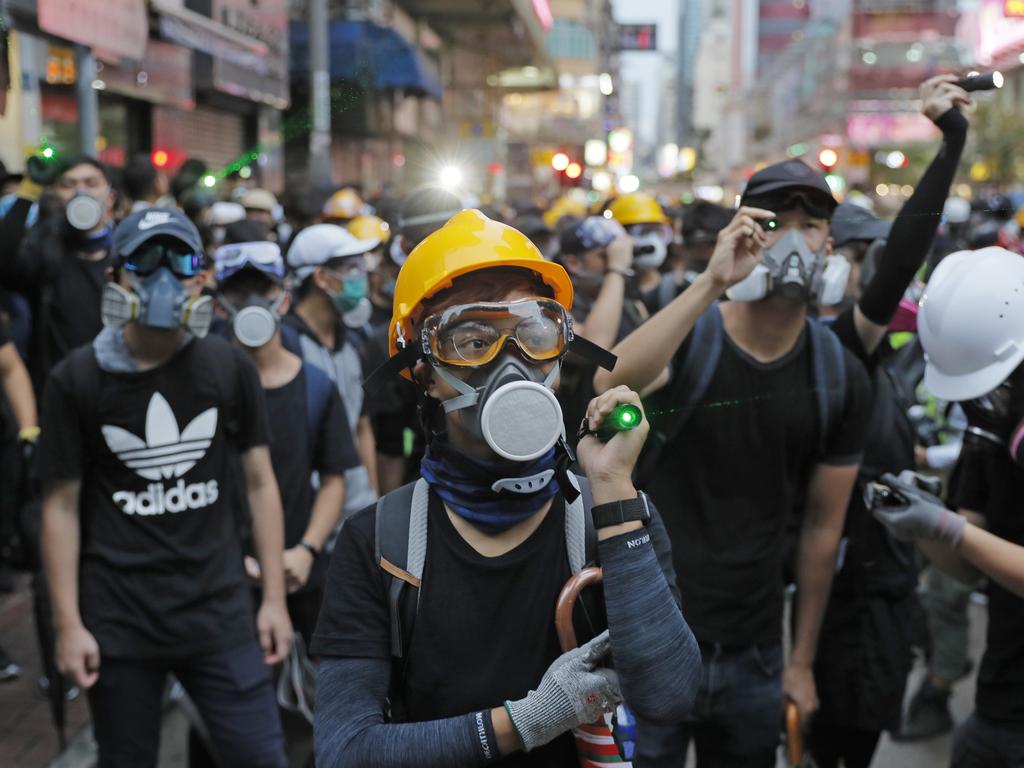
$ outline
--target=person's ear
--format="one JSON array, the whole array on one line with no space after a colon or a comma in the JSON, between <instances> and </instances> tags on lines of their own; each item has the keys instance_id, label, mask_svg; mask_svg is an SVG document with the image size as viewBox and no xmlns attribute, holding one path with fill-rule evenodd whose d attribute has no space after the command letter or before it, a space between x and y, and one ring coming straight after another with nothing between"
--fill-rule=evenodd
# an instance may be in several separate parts
<instances>
[{"instance_id":1,"label":"person's ear","mask_svg":"<svg viewBox=\"0 0 1024 768\"><path fill-rule=\"evenodd\" d=\"M279 317L283 317L288 314L291 306L292 298L291 292L285 288L283 288L284 295L279 306L277 311Z\"/></svg>"},{"instance_id":2,"label":"person's ear","mask_svg":"<svg viewBox=\"0 0 1024 768\"><path fill-rule=\"evenodd\" d=\"M316 267L313 273L314 282L317 287L327 293L330 293L332 289L331 281L331 277L326 269L322 267Z\"/></svg>"},{"instance_id":3,"label":"person's ear","mask_svg":"<svg viewBox=\"0 0 1024 768\"><path fill-rule=\"evenodd\" d=\"M825 257L830 257L833 253L833 245L834 241L832 237L828 236L825 243L824 248L824 253Z\"/></svg>"},{"instance_id":4,"label":"person's ear","mask_svg":"<svg viewBox=\"0 0 1024 768\"><path fill-rule=\"evenodd\" d=\"M109 266L105 268L104 274L105 282L117 282L118 275L117 274L117 270L113 266Z\"/></svg>"},{"instance_id":5,"label":"person's ear","mask_svg":"<svg viewBox=\"0 0 1024 768\"><path fill-rule=\"evenodd\" d=\"M436 400L442 399L437 388L436 379L432 368L423 360L419 360L415 365L412 372L413 378L417 385L430 397Z\"/></svg>"}]
</instances>

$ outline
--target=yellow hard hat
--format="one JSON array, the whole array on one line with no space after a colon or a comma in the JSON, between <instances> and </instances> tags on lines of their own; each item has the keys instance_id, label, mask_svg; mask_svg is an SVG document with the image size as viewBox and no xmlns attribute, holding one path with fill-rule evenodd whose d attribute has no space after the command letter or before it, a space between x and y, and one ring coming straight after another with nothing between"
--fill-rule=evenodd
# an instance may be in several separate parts
<instances>
[{"instance_id":1,"label":"yellow hard hat","mask_svg":"<svg viewBox=\"0 0 1024 768\"><path fill-rule=\"evenodd\" d=\"M334 193L325 203L323 209L323 217L334 219L352 219L360 215L366 205L358 194L350 188L344 188Z\"/></svg>"},{"instance_id":2,"label":"yellow hard hat","mask_svg":"<svg viewBox=\"0 0 1024 768\"><path fill-rule=\"evenodd\" d=\"M360 215L350 221L347 225L348 231L360 240L378 239L382 243L387 243L391 235L390 225L382 219L374 215Z\"/></svg>"},{"instance_id":3,"label":"yellow hard hat","mask_svg":"<svg viewBox=\"0 0 1024 768\"><path fill-rule=\"evenodd\" d=\"M642 193L631 193L617 198L607 207L614 219L624 226L628 226L636 224L663 224L669 222L660 204L652 196Z\"/></svg>"},{"instance_id":4,"label":"yellow hard hat","mask_svg":"<svg viewBox=\"0 0 1024 768\"><path fill-rule=\"evenodd\" d=\"M542 217L546 226L551 229L555 229L559 221L566 216L575 216L582 217L586 215L587 209L583 202L575 198L568 195L564 195L554 201Z\"/></svg>"},{"instance_id":5,"label":"yellow hard hat","mask_svg":"<svg viewBox=\"0 0 1024 768\"><path fill-rule=\"evenodd\" d=\"M478 210L470 209L456 214L445 225L428 236L412 250L398 275L394 295L393 315L389 328L389 347L391 356L399 352L399 340L408 343L413 340L413 328L425 300L451 286L454 279L478 270L494 267L521 267L537 273L544 282L553 289L554 297L567 311L572 308L573 288L569 276L562 266L546 260L538 249L528 238L513 227L491 220Z\"/></svg>"}]
</instances>

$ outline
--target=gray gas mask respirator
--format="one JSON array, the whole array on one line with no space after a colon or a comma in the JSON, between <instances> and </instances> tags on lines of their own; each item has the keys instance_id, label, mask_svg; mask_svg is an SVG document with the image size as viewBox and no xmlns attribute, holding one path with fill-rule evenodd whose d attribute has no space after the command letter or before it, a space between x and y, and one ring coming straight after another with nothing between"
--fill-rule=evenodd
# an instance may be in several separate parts
<instances>
[{"instance_id":1,"label":"gray gas mask respirator","mask_svg":"<svg viewBox=\"0 0 1024 768\"><path fill-rule=\"evenodd\" d=\"M523 362L517 355L505 352L492 363L473 371L468 380L459 379L440 366L432 366L435 373L461 394L443 402L444 412L462 411L462 423L467 430L484 440L496 454L508 460L520 462L531 461L545 454L564 436L562 411L552 388L561 368L558 361L546 376L540 368Z\"/></svg>"},{"instance_id":2,"label":"gray gas mask respirator","mask_svg":"<svg viewBox=\"0 0 1024 768\"><path fill-rule=\"evenodd\" d=\"M278 297L272 301L256 294L249 296L242 308L237 308L223 297L218 297L218 301L231 316L233 333L240 343L249 348L259 348L269 342L277 331L280 315L280 309L288 295L283 290Z\"/></svg>"},{"instance_id":3,"label":"gray gas mask respirator","mask_svg":"<svg viewBox=\"0 0 1024 768\"><path fill-rule=\"evenodd\" d=\"M99 225L103 217L103 205L92 196L83 192L79 192L65 205L65 215L67 223L74 232L89 232Z\"/></svg>"},{"instance_id":4,"label":"gray gas mask respirator","mask_svg":"<svg viewBox=\"0 0 1024 768\"><path fill-rule=\"evenodd\" d=\"M849 262L841 256L824 256L824 248L816 252L812 250L798 229L788 229L775 243L763 250L762 260L746 278L730 288L726 294L729 299L735 301L753 302L772 296L796 303L814 302L820 305L834 305L840 302L844 295L850 272Z\"/></svg>"},{"instance_id":5,"label":"gray gas mask respirator","mask_svg":"<svg viewBox=\"0 0 1024 768\"><path fill-rule=\"evenodd\" d=\"M108 282L104 287L101 305L101 318L105 326L120 327L132 321L150 327L173 330L181 328L200 338L207 335L213 316L213 300L208 296L192 297L171 270L165 267L160 268L141 279L129 273L133 290L129 291L116 283Z\"/></svg>"}]
</instances>

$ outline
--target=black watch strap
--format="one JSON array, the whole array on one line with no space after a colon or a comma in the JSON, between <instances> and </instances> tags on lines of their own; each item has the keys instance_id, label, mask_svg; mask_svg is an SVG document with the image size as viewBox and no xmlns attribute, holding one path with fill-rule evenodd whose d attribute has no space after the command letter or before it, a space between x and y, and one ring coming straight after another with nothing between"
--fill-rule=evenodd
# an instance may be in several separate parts
<instances>
[{"instance_id":1,"label":"black watch strap","mask_svg":"<svg viewBox=\"0 0 1024 768\"><path fill-rule=\"evenodd\" d=\"M595 528L599 529L610 526L636 521L647 523L651 517L647 499L645 495L641 493L636 498L620 500L598 505L592 507L591 513Z\"/></svg>"},{"instance_id":2,"label":"black watch strap","mask_svg":"<svg viewBox=\"0 0 1024 768\"><path fill-rule=\"evenodd\" d=\"M300 542L299 546L307 550L312 556L314 560L319 557L320 551L313 545L304 539Z\"/></svg>"}]
</instances>

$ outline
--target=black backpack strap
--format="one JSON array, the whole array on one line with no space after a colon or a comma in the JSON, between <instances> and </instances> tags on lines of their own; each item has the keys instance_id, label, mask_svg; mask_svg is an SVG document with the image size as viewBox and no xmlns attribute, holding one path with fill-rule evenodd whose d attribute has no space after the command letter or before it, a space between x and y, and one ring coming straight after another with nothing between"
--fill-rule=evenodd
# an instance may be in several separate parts
<instances>
[{"instance_id":1,"label":"black backpack strap","mask_svg":"<svg viewBox=\"0 0 1024 768\"><path fill-rule=\"evenodd\" d=\"M841 421L846 395L846 372L844 351L840 340L833 331L814 319L808 318L807 322L808 334L811 347L811 358L813 369L814 385L820 429L819 436L819 450L824 453L828 440Z\"/></svg>"},{"instance_id":2,"label":"black backpack strap","mask_svg":"<svg viewBox=\"0 0 1024 768\"><path fill-rule=\"evenodd\" d=\"M668 400L664 393L657 393L650 401L648 412L652 427L638 473L640 484L647 485L647 481L656 469L663 447L678 435L704 396L712 380L720 358L725 334L720 308L717 302L701 315L690 334L690 344L676 375L683 385L680 389L687 394L681 403Z\"/></svg>"},{"instance_id":3,"label":"black backpack strap","mask_svg":"<svg viewBox=\"0 0 1024 768\"><path fill-rule=\"evenodd\" d=\"M412 628L425 559L429 490L425 480L419 479L414 483L408 484L380 498L377 503L375 526L375 559L381 569L388 597L393 658L401 659L406 651Z\"/></svg>"},{"instance_id":4,"label":"black backpack strap","mask_svg":"<svg viewBox=\"0 0 1024 768\"><path fill-rule=\"evenodd\" d=\"M305 375L307 415L310 445L314 453L320 431L320 426L324 420L333 387L333 383L325 373L315 366L303 362L302 369Z\"/></svg>"},{"instance_id":5,"label":"black backpack strap","mask_svg":"<svg viewBox=\"0 0 1024 768\"><path fill-rule=\"evenodd\" d=\"M662 275L657 290L657 310L659 311L664 308L675 299L678 294L679 285L677 284L674 273L670 271Z\"/></svg>"}]
</instances>

